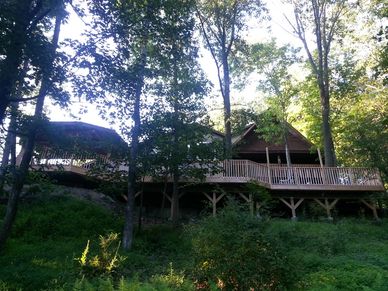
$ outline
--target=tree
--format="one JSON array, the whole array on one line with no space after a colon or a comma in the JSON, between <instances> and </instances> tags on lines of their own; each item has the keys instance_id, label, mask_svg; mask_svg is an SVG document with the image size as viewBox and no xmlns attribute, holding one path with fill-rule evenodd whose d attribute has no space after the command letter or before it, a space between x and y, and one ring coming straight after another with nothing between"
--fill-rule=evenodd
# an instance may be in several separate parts
<instances>
[{"instance_id":1,"label":"tree","mask_svg":"<svg viewBox=\"0 0 388 291\"><path fill-rule=\"evenodd\" d=\"M41 74L39 91L36 100L35 111L34 116L27 132L24 150L19 168L15 169L14 173L5 216L0 232L0 248L3 247L9 235L16 216L17 208L19 197L25 182L32 157L35 143L35 137L38 129L42 121L43 113L43 108L45 99L50 90L53 79L55 63L58 57L57 50L61 24L65 16L64 7L64 3L61 1L53 12L55 16L55 23L53 31L53 37L50 44L48 39L46 40L47 44L46 50L45 52L47 55L43 63L40 64L39 70Z\"/></svg>"},{"instance_id":2,"label":"tree","mask_svg":"<svg viewBox=\"0 0 388 291\"><path fill-rule=\"evenodd\" d=\"M206 44L216 65L220 91L223 98L224 106L225 153L227 158L231 157L232 144L231 123L231 105L230 96L231 76L230 67L231 61L239 46L243 42L242 35L247 26L248 18L253 17L258 21L263 18L264 6L261 1L253 0L199 0L197 6L197 13L203 37Z\"/></svg>"},{"instance_id":3,"label":"tree","mask_svg":"<svg viewBox=\"0 0 388 291\"><path fill-rule=\"evenodd\" d=\"M289 71L289 68L298 61L297 54L298 50L293 49L286 45L280 47L276 47L276 43L273 39L270 43L258 44L253 45L251 49L251 65L256 69L258 73L263 74L264 79L259 82L258 89L268 94L267 103L270 109L261 115L261 122L258 126L259 132L263 134L264 138L270 140L275 140L280 139L283 143L284 141L287 165L291 167L291 160L288 143L288 134L289 128L288 124L289 120L288 111L293 98L296 96L297 92L295 81ZM275 127L280 124L280 130Z\"/></svg>"},{"instance_id":4,"label":"tree","mask_svg":"<svg viewBox=\"0 0 388 291\"><path fill-rule=\"evenodd\" d=\"M191 50L189 40L192 35L192 19L190 15L193 4L192 0L179 3L175 1L124 1L116 3L109 1L89 1L90 11L94 18L88 33L88 42L82 48L83 59L80 64L89 72L75 80L78 91L92 101L97 103L103 116L108 117L115 122L120 121L122 133L131 144L128 154L128 197L123 235L123 248L130 249L132 242L134 204L137 182L141 172L140 140L146 138L143 123L152 112L153 100L158 96L168 96L169 100L163 99L161 104L173 109L175 100L180 93L188 100L189 96L195 96L197 89L186 78L194 76L188 71L188 65L194 63L187 58L196 58ZM176 104L176 113L180 106ZM189 62L184 65L183 60Z\"/></svg>"},{"instance_id":5,"label":"tree","mask_svg":"<svg viewBox=\"0 0 388 291\"><path fill-rule=\"evenodd\" d=\"M37 100L38 96L31 96L27 98L15 97L14 95L23 66L23 62L30 62L30 64L36 64L42 56L40 47L44 46L45 36L44 37L45 29L48 26L54 10L63 2L60 0L39 1L29 0L8 0L0 2L0 100L0 124L4 121L7 108L11 102L25 102L33 99ZM27 90L29 86L24 86L23 90Z\"/></svg>"},{"instance_id":6,"label":"tree","mask_svg":"<svg viewBox=\"0 0 388 291\"><path fill-rule=\"evenodd\" d=\"M309 62L318 86L321 105L322 127L322 132L324 143L325 166L336 166L336 158L332 134L330 115L330 53L333 41L344 33L344 29L342 21L345 14L349 11L350 5L346 0L335 1L323 0L315 0L295 1L291 0L294 12L294 22L287 18L294 32L301 41L308 57ZM315 51L311 48L309 40L308 30L311 30L315 38Z\"/></svg>"},{"instance_id":7,"label":"tree","mask_svg":"<svg viewBox=\"0 0 388 291\"><path fill-rule=\"evenodd\" d=\"M132 244L134 217L134 203L138 170L139 138L141 134L141 109L144 104L144 91L147 80L154 76L155 68L158 64L154 55L160 44L159 40L160 32L159 22L161 18L160 9L160 1L127 1L115 2L104 0L88 2L89 12L93 18L86 34L88 40L78 48L81 59L80 65L88 72L86 75L76 76L74 82L77 93L86 97L87 100L97 103L100 110L101 115L119 122L122 132L131 144L127 154L128 172L127 181L128 185L127 202L125 210L125 222L123 232L123 249L130 249ZM114 107L115 111L108 111Z\"/></svg>"}]
</instances>

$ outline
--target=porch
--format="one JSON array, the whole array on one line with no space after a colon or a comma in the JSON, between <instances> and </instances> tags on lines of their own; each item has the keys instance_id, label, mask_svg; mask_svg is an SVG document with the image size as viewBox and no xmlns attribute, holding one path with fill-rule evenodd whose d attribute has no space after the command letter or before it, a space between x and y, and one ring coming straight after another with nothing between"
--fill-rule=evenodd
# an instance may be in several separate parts
<instances>
[{"instance_id":1,"label":"porch","mask_svg":"<svg viewBox=\"0 0 388 291\"><path fill-rule=\"evenodd\" d=\"M219 165L219 173L207 175L204 180L205 183L236 184L255 182L271 190L291 190L312 191L318 190L327 191L385 191L384 186L378 169L368 168L342 167L322 167L318 165L301 165L295 164L290 167L280 164L258 163L248 160L238 160L234 159L222 161ZM104 165L109 165L108 171L115 171L119 170L125 172L127 167L111 161L108 156L102 155L77 155L71 154L61 151L54 151L46 150L40 154L38 158L33 159L31 166L34 169L40 169L44 171L64 171L76 173L82 175L89 175L93 169L99 168ZM155 182L153 177L145 177L144 182L149 183Z\"/></svg>"},{"instance_id":2,"label":"porch","mask_svg":"<svg viewBox=\"0 0 388 291\"><path fill-rule=\"evenodd\" d=\"M206 177L206 182L211 183L239 183L256 182L269 189L276 190L315 190L338 191L385 191L384 186L379 171L372 168L339 167L321 167L318 165L293 165L287 168L287 165L271 164L262 164L247 160L224 160L220 166L221 170L218 174Z\"/></svg>"}]
</instances>

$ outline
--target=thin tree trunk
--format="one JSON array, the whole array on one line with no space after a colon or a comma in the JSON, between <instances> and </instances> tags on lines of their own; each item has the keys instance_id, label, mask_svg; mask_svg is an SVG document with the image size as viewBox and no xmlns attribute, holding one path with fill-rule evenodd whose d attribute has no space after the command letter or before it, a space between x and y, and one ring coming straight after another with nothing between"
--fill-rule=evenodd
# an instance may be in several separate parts
<instances>
[{"instance_id":1,"label":"thin tree trunk","mask_svg":"<svg viewBox=\"0 0 388 291\"><path fill-rule=\"evenodd\" d=\"M134 124L131 137L131 147L129 153L128 178L128 192L127 203L125 209L125 219L123 232L122 245L125 250L131 249L133 240L134 211L134 204L136 188L137 161L139 150L139 141L141 121L140 111L142 90L144 85L144 73L147 55L146 52L146 45L147 41L145 38L141 53L140 60L137 85L135 93L134 111L132 116Z\"/></svg>"},{"instance_id":2,"label":"thin tree trunk","mask_svg":"<svg viewBox=\"0 0 388 291\"><path fill-rule=\"evenodd\" d=\"M24 152L19 169L15 170L10 195L8 200L6 213L4 219L0 232L0 250L4 247L6 241L10 234L12 226L16 216L19 197L25 182L27 176L30 163L32 158L35 141L35 137L42 117L44 103L50 80L50 76L55 56L55 52L58 44L61 22L63 16L60 11L56 18L53 38L52 43L53 47L52 58L50 61L50 67L44 74L38 96L36 105L35 107L34 120L28 133Z\"/></svg>"},{"instance_id":3,"label":"thin tree trunk","mask_svg":"<svg viewBox=\"0 0 388 291\"><path fill-rule=\"evenodd\" d=\"M2 159L0 169L0 195L4 193L4 187L6 176L8 172L10 167L15 167L16 161L15 161L16 135L15 133L16 129L16 121L17 107L16 103L11 106L11 117L5 142ZM11 156L11 164L10 161L10 154Z\"/></svg>"},{"instance_id":4,"label":"thin tree trunk","mask_svg":"<svg viewBox=\"0 0 388 291\"><path fill-rule=\"evenodd\" d=\"M330 122L330 112L329 93L323 88L321 88L320 93L321 97L322 115L322 131L324 139L324 148L325 166L332 167L336 166L336 158L334 149L334 145L332 136L332 132Z\"/></svg>"},{"instance_id":5,"label":"thin tree trunk","mask_svg":"<svg viewBox=\"0 0 388 291\"><path fill-rule=\"evenodd\" d=\"M7 135L4 147L2 159L0 169L0 194L3 194L5 179L9 167L9 155L16 151L16 138L17 122L18 108L19 106L17 102L12 102L10 109L10 118ZM17 99L22 97L22 87L23 81L27 73L28 69L28 61L24 61L22 70L19 75L18 80L18 86L14 95ZM11 163L11 167L15 167L16 160L15 163Z\"/></svg>"},{"instance_id":6,"label":"thin tree trunk","mask_svg":"<svg viewBox=\"0 0 388 291\"><path fill-rule=\"evenodd\" d=\"M177 225L179 217L179 174L177 170L175 170L173 174L173 182L172 201L172 214L171 218L174 225Z\"/></svg>"},{"instance_id":7,"label":"thin tree trunk","mask_svg":"<svg viewBox=\"0 0 388 291\"><path fill-rule=\"evenodd\" d=\"M223 92L224 106L224 115L225 137L225 152L226 158L231 158L232 156L232 143L231 120L231 114L230 91L230 76L228 58L228 57L225 51L223 54L222 62L223 66L223 81L224 88Z\"/></svg>"},{"instance_id":8,"label":"thin tree trunk","mask_svg":"<svg viewBox=\"0 0 388 291\"><path fill-rule=\"evenodd\" d=\"M173 108L173 120L172 126L173 134L172 139L173 146L172 148L177 150L180 152L179 147L180 149L179 140L180 133L179 112L180 112L179 107L178 98L176 97L180 92L176 92L178 83L178 72L177 61L178 57L174 54L173 63L173 75L172 86L173 90L171 93L174 101ZM173 159L173 164L172 168L173 170L172 174L173 180L173 188L171 202L171 211L172 209L171 217L173 224L177 225L179 217L179 181L180 177L179 164L179 160L177 161ZM173 49L175 46L173 43ZM173 50L176 51L176 49Z\"/></svg>"},{"instance_id":9,"label":"thin tree trunk","mask_svg":"<svg viewBox=\"0 0 388 291\"><path fill-rule=\"evenodd\" d=\"M164 213L166 197L167 193L168 178L166 175L164 183L163 191L162 195L163 194L161 206L161 215L160 215L163 220L164 217Z\"/></svg>"},{"instance_id":10,"label":"thin tree trunk","mask_svg":"<svg viewBox=\"0 0 388 291\"><path fill-rule=\"evenodd\" d=\"M289 149L288 139L287 134L288 136L288 130L286 120L284 117L282 121L283 133L283 138L285 146L285 151L287 167L291 167L291 159ZM285 110L286 109L282 108L284 115Z\"/></svg>"}]
</instances>

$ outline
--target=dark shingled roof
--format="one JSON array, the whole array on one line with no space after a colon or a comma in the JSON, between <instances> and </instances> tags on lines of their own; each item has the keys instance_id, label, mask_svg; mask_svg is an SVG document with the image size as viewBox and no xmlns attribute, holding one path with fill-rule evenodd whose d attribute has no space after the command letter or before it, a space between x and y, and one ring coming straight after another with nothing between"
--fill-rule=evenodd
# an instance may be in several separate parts
<instances>
[{"instance_id":1,"label":"dark shingled roof","mask_svg":"<svg viewBox=\"0 0 388 291\"><path fill-rule=\"evenodd\" d=\"M37 135L36 142L37 146L42 146L59 148L69 150L77 148L82 150L94 152L102 154L112 153L124 150L128 147L124 141L114 130L82 122L74 121L63 121L59 122L49 122L42 126Z\"/></svg>"}]
</instances>

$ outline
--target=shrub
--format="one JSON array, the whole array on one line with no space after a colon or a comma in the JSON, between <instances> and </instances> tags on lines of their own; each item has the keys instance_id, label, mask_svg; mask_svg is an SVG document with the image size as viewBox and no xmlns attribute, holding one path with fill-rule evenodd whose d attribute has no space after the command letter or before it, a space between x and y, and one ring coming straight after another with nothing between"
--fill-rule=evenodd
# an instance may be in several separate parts
<instances>
[{"instance_id":1,"label":"shrub","mask_svg":"<svg viewBox=\"0 0 388 291\"><path fill-rule=\"evenodd\" d=\"M94 256L90 257L89 252L89 240L80 258L76 259L80 266L81 270L81 274L90 277L94 277L104 275L117 275L120 265L124 260L125 258L119 255L118 252L120 246L120 242L118 239L118 233L111 233L105 236L100 236L99 249L99 254Z\"/></svg>"},{"instance_id":2,"label":"shrub","mask_svg":"<svg viewBox=\"0 0 388 291\"><path fill-rule=\"evenodd\" d=\"M193 290L194 286L191 282L187 281L183 272L176 272L173 267L171 262L170 261L168 273L166 274L159 275L155 275L151 278L151 282L155 285L164 285L171 289L172 290Z\"/></svg>"},{"instance_id":3,"label":"shrub","mask_svg":"<svg viewBox=\"0 0 388 291\"><path fill-rule=\"evenodd\" d=\"M264 224L244 211L242 207L233 201L229 201L224 209L220 211L216 217L207 217L201 220L199 224L191 227L189 231L192 238L193 249L193 253L196 265L194 274L198 288L209 287L212 282L216 283L219 288L225 290L275 290L281 288L285 288L290 283L288 278L292 278L288 261L286 257L277 248L264 238L263 233Z\"/></svg>"}]
</instances>

